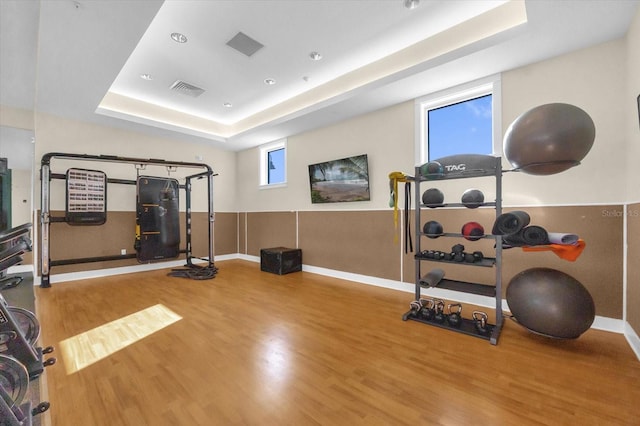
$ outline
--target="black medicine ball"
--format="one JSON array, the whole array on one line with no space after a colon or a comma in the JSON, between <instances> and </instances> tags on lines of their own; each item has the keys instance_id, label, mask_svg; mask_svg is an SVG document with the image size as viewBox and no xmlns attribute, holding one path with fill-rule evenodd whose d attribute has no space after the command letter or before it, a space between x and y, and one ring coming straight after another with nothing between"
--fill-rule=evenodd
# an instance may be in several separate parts
<instances>
[{"instance_id":1,"label":"black medicine ball","mask_svg":"<svg viewBox=\"0 0 640 426\"><path fill-rule=\"evenodd\" d=\"M476 208L483 204L484 200L484 194L480 190L476 189L467 189L463 194L461 200L465 207L470 208Z\"/></svg>"},{"instance_id":2,"label":"black medicine ball","mask_svg":"<svg viewBox=\"0 0 640 426\"><path fill-rule=\"evenodd\" d=\"M439 222L435 221L427 221L423 227L423 232L430 238L437 238L443 234L443 228L442 226Z\"/></svg>"},{"instance_id":3,"label":"black medicine ball","mask_svg":"<svg viewBox=\"0 0 640 426\"><path fill-rule=\"evenodd\" d=\"M444 194L440 190L436 188L429 188L424 192L422 196L422 203L428 207L433 208L438 207L443 205L444 198Z\"/></svg>"}]
</instances>

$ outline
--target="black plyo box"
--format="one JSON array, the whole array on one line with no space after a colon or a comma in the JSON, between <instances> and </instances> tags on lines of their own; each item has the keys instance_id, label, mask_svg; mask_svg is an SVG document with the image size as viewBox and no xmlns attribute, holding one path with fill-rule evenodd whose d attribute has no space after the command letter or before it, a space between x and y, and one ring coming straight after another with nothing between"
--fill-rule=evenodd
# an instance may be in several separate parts
<instances>
[{"instance_id":1,"label":"black plyo box","mask_svg":"<svg viewBox=\"0 0 640 426\"><path fill-rule=\"evenodd\" d=\"M302 270L302 254L301 249L294 249L282 247L260 249L261 267L261 271L269 272L281 275Z\"/></svg>"}]
</instances>

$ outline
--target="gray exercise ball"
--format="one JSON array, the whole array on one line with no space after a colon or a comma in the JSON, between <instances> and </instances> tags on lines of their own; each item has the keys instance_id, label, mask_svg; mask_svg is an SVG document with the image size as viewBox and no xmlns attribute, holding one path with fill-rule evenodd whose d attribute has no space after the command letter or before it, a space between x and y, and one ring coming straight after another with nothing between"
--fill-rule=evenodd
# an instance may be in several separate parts
<instances>
[{"instance_id":1,"label":"gray exercise ball","mask_svg":"<svg viewBox=\"0 0 640 426\"><path fill-rule=\"evenodd\" d=\"M572 339L578 337L592 326L595 316L595 307L593 299L587 289L577 280L568 274L554 269L538 267L526 270L521 272L512 278L507 288L506 295L507 301L512 314L517 322L532 332L549 337L564 339Z\"/></svg>"},{"instance_id":2,"label":"gray exercise ball","mask_svg":"<svg viewBox=\"0 0 640 426\"><path fill-rule=\"evenodd\" d=\"M549 175L562 172L578 164L588 153L592 147L595 137L595 126L590 116L583 110L573 105L562 103L552 103L536 107L519 116L507 129L503 142L504 155L513 167L529 174L538 175Z\"/></svg>"}]
</instances>

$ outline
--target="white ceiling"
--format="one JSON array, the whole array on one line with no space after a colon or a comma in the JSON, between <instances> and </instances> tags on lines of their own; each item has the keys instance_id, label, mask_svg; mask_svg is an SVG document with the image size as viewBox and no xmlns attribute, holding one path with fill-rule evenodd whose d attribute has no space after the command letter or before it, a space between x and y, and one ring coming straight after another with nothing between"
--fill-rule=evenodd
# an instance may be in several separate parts
<instances>
[{"instance_id":1,"label":"white ceiling","mask_svg":"<svg viewBox=\"0 0 640 426\"><path fill-rule=\"evenodd\" d=\"M243 0L228 1L89 0L1 0L0 104L173 138L211 144L230 150L239 150L329 124L458 84L620 37L625 34L639 4L638 0L533 0L511 2L474 0L421 1L418 9L405 9L402 0ZM249 58L224 44L240 30L265 46ZM196 99L168 89L178 79L207 90ZM177 31L189 38L187 43L177 44L169 36ZM308 56L313 50L323 54L322 60L313 62ZM526 8L526 23L519 25L518 12ZM275 86L264 85L264 78L276 79ZM148 82L139 77L145 72L154 78ZM224 108L225 101L233 104L233 108Z\"/></svg>"}]
</instances>

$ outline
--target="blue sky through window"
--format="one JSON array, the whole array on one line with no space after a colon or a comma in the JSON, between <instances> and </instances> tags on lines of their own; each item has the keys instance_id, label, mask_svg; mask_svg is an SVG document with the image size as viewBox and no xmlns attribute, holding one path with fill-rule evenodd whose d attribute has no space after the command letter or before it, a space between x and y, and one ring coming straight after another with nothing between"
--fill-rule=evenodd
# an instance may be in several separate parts
<instances>
[{"instance_id":1,"label":"blue sky through window","mask_svg":"<svg viewBox=\"0 0 640 426\"><path fill-rule=\"evenodd\" d=\"M284 183L285 179L285 151L284 147L279 149L268 152L268 184Z\"/></svg>"},{"instance_id":2,"label":"blue sky through window","mask_svg":"<svg viewBox=\"0 0 640 426\"><path fill-rule=\"evenodd\" d=\"M492 154L492 94L434 109L428 110L428 156L429 162L446 156L460 154Z\"/></svg>"}]
</instances>

